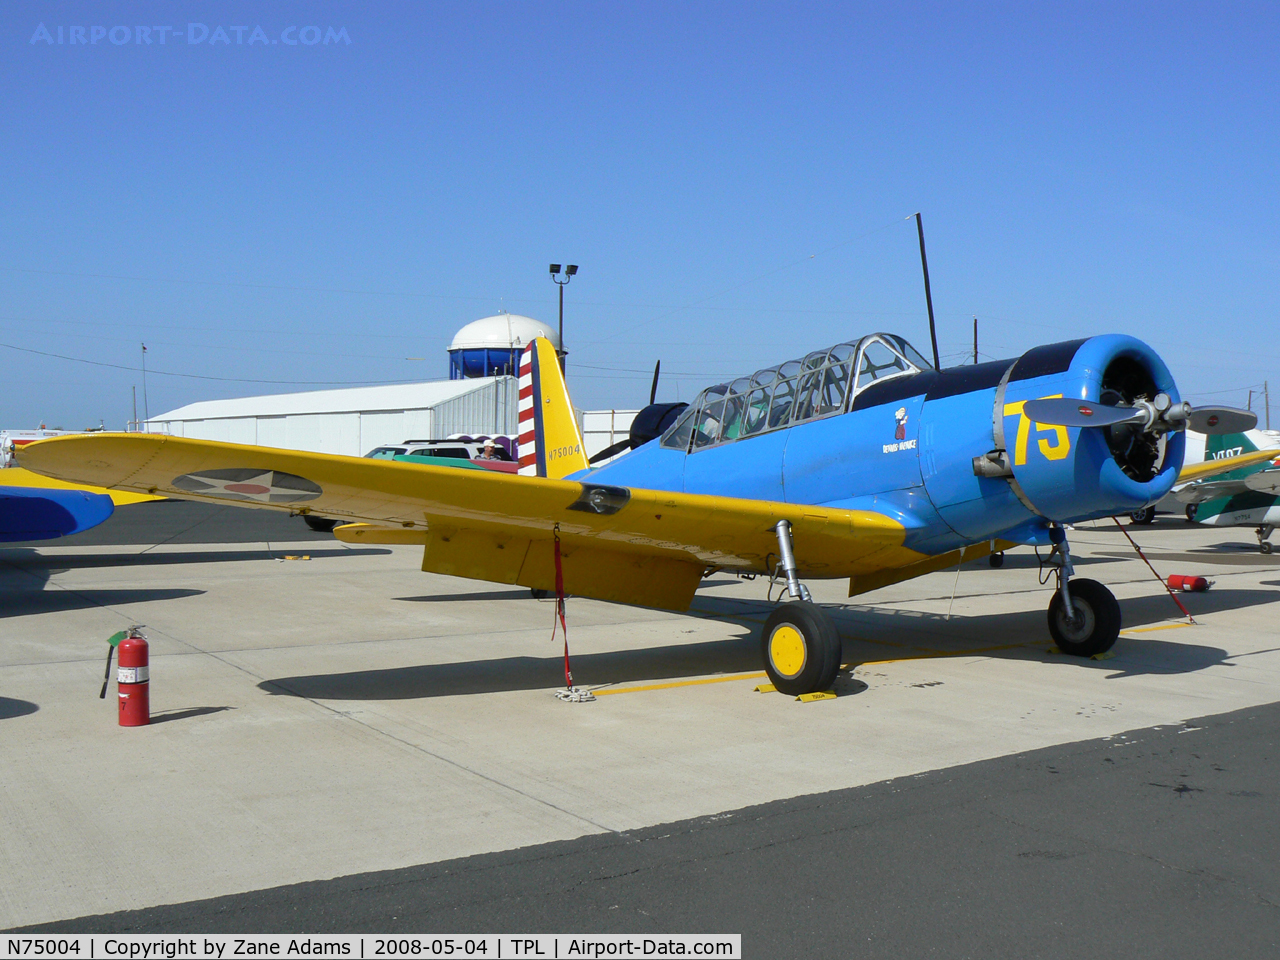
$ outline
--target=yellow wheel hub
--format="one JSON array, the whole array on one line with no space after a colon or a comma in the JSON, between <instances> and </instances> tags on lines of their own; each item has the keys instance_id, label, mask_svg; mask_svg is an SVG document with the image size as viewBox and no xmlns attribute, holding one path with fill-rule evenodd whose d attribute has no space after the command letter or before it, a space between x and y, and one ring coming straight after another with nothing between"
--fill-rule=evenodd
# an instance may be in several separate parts
<instances>
[{"instance_id":1,"label":"yellow wheel hub","mask_svg":"<svg viewBox=\"0 0 1280 960\"><path fill-rule=\"evenodd\" d=\"M775 629L770 637L769 648L770 659L775 670L784 677L796 677L804 667L806 656L805 640L801 632L789 624L782 624Z\"/></svg>"}]
</instances>

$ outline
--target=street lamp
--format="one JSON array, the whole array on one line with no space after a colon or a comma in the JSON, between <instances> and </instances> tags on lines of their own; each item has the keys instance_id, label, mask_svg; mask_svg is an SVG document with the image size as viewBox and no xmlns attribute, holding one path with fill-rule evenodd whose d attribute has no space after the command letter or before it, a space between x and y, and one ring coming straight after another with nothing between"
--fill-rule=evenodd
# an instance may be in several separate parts
<instances>
[{"instance_id":1,"label":"street lamp","mask_svg":"<svg viewBox=\"0 0 1280 960\"><path fill-rule=\"evenodd\" d=\"M563 317L564 287L578 271L578 266L570 264L563 267L564 279L558 279L562 269L561 264L550 264L549 271L553 280L559 287L559 340L558 355L562 373L565 367L565 355L563 331Z\"/></svg>"}]
</instances>

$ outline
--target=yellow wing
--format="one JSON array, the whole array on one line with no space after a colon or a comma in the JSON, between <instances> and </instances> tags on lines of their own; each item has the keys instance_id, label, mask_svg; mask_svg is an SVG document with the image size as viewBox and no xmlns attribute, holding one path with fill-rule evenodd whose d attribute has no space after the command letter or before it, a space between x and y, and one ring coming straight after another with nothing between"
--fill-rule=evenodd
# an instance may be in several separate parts
<instances>
[{"instance_id":1,"label":"yellow wing","mask_svg":"<svg viewBox=\"0 0 1280 960\"><path fill-rule=\"evenodd\" d=\"M575 481L531 477L140 434L98 434L47 439L27 445L19 455L25 467L65 481L133 492L321 515L372 526L341 528L343 539L424 544L423 570L543 589L554 589L554 537L560 536L566 592L587 597L678 610L686 609L702 576L711 568L764 573L776 562L775 523L790 520L800 575L815 577L857 576L910 565L924 556L903 546L903 525L880 513L607 486Z\"/></svg>"},{"instance_id":2,"label":"yellow wing","mask_svg":"<svg viewBox=\"0 0 1280 960\"><path fill-rule=\"evenodd\" d=\"M163 499L163 497L105 489L101 487L59 481L21 468L0 469L0 486L14 486L45 489L75 489L91 493L108 495L116 506Z\"/></svg>"},{"instance_id":3,"label":"yellow wing","mask_svg":"<svg viewBox=\"0 0 1280 960\"><path fill-rule=\"evenodd\" d=\"M1280 457L1280 448L1254 451L1223 459L1207 460L1197 463L1186 464L1179 473L1177 480L1179 484L1214 476Z\"/></svg>"}]
</instances>

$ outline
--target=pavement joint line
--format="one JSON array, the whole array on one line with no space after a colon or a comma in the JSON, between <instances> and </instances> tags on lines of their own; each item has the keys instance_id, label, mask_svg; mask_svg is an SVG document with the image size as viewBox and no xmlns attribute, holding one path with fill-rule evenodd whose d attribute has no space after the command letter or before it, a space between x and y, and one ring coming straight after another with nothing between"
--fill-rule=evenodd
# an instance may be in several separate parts
<instances>
[{"instance_id":1,"label":"pavement joint line","mask_svg":"<svg viewBox=\"0 0 1280 960\"><path fill-rule=\"evenodd\" d=\"M587 824L603 832L624 837L630 836L627 831L613 828L547 800L533 795L511 784L444 756L380 728L347 712L341 711L318 700L298 693L278 682L259 678L295 697L311 703L334 716L359 725L377 736L400 744L415 751L537 804L559 812L572 820ZM245 673L253 674L246 669Z\"/></svg>"},{"instance_id":2,"label":"pavement joint line","mask_svg":"<svg viewBox=\"0 0 1280 960\"><path fill-rule=\"evenodd\" d=\"M541 798L536 797L516 787L396 736L365 721L338 710L311 697L303 696L279 683L257 674L243 665L234 662L214 652L202 649L191 642L156 629L156 634L188 647L194 652L206 655L260 682L266 682L283 690L296 698L304 700L335 716L342 717L363 727L376 735L401 744L409 748L540 805L550 808L572 819L609 833L625 836L625 831L615 829ZM124 620L131 620L105 604L92 604L119 616ZM77 591L47 580L59 589L77 596L84 596ZM17 568L22 572L35 577L27 571ZM5 560L6 565L13 566L11 562ZM92 602L87 596L83 599Z\"/></svg>"}]
</instances>

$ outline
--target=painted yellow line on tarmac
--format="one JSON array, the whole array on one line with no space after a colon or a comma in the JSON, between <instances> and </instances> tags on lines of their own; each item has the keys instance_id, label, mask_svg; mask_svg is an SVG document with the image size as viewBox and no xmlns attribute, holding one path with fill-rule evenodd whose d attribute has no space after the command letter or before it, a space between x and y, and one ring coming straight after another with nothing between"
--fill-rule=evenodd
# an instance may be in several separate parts
<instances>
[{"instance_id":1,"label":"painted yellow line on tarmac","mask_svg":"<svg viewBox=\"0 0 1280 960\"><path fill-rule=\"evenodd\" d=\"M764 671L741 673L715 677L611 689L592 688L590 692L597 696L645 692L742 680L753 680L768 676ZM945 657L960 657L996 651L1021 648L1036 645L1028 643L1019 643L950 652L942 651L913 656L905 656L891 659L859 661L842 664L840 669L845 670L853 667L875 665Z\"/></svg>"},{"instance_id":2,"label":"painted yellow line on tarmac","mask_svg":"<svg viewBox=\"0 0 1280 960\"><path fill-rule=\"evenodd\" d=\"M767 676L763 670L758 672L728 675L710 678L674 682L613 689L591 689L592 693L597 696L651 691L717 683L747 679L756 679Z\"/></svg>"},{"instance_id":3,"label":"painted yellow line on tarmac","mask_svg":"<svg viewBox=\"0 0 1280 960\"><path fill-rule=\"evenodd\" d=\"M1163 630L1182 628L1191 626L1194 624L1183 622L1178 622L1142 628L1135 628L1121 631L1121 635L1135 633L1142 633Z\"/></svg>"}]
</instances>

